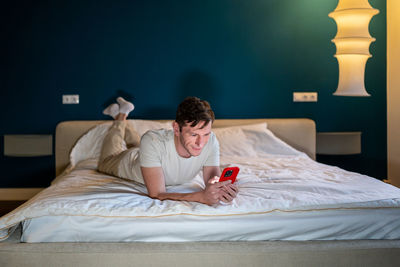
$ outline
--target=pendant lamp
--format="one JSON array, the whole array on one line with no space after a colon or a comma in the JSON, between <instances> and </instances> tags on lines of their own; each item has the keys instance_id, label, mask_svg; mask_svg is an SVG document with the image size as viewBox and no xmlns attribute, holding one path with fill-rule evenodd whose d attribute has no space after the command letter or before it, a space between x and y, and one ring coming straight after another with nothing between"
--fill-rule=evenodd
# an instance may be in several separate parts
<instances>
[{"instance_id":1,"label":"pendant lamp","mask_svg":"<svg viewBox=\"0 0 400 267\"><path fill-rule=\"evenodd\" d=\"M370 96L365 89L364 78L366 62L372 56L369 52L369 46L375 39L369 33L368 26L373 16L379 13L379 10L372 8L367 0L339 0L338 5L334 11L329 13L329 17L333 18L337 25L337 33L335 37L332 41L336 46L336 52L335 57L337 58L339 67L339 78L338 87L334 95L345 96Z\"/></svg>"}]
</instances>

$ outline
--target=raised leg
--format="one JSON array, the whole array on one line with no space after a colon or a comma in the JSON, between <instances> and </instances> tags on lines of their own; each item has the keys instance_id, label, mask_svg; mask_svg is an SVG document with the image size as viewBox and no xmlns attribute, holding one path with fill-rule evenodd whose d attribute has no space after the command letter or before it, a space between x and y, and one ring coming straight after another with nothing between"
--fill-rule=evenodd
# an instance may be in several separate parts
<instances>
[{"instance_id":1,"label":"raised leg","mask_svg":"<svg viewBox=\"0 0 400 267\"><path fill-rule=\"evenodd\" d=\"M100 156L98 167L100 171L117 176L119 172L119 165L122 160L128 153L127 147L135 147L139 146L140 139L139 136L130 125L127 127L126 119L130 111L134 109L133 104L120 97L116 100L120 105L113 104L106 108L102 113L112 116L115 120L104 139ZM117 112L115 107L118 107L118 114Z\"/></svg>"}]
</instances>

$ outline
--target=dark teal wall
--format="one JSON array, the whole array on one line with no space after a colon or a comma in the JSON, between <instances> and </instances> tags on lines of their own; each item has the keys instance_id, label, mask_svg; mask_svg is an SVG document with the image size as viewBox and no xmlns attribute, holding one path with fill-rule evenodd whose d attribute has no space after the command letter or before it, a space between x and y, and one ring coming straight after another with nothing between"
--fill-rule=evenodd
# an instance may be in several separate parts
<instances>
[{"instance_id":1,"label":"dark teal wall","mask_svg":"<svg viewBox=\"0 0 400 267\"><path fill-rule=\"evenodd\" d=\"M144 1L11 1L1 6L1 117L0 134L53 134L58 122L66 120L88 120L107 119L100 113L104 106L119 94L132 97L136 106L133 118L158 119L173 118L177 104L187 95L194 95L210 100L218 118L306 117L316 120L318 131L362 131L362 155L329 159L334 164L382 179L386 177L386 6L385 0L370 0L371 4L381 12L371 20L370 32L377 40L371 46L372 58L367 62L366 87L372 97L366 98L332 96L337 86L338 70L334 44L330 42L336 34L336 23L327 15L337 6L337 0L176 0L163 1L148 0ZM11 158L0 155L0 187L38 187L48 185L54 176L54 157L24 158ZM318 103L292 103L293 91L317 91L319 98ZM80 105L61 105L61 94L80 94Z\"/></svg>"}]
</instances>

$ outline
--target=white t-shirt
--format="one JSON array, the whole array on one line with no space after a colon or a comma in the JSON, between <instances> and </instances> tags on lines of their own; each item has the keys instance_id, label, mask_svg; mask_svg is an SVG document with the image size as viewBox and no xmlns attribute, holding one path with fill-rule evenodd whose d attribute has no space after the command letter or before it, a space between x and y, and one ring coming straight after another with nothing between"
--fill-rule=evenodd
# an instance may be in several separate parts
<instances>
[{"instance_id":1,"label":"white t-shirt","mask_svg":"<svg viewBox=\"0 0 400 267\"><path fill-rule=\"evenodd\" d=\"M133 169L132 179L141 183L144 183L140 168L141 167L162 167L166 185L177 185L182 184L191 180L201 171L204 166L219 166L219 144L215 135L211 132L210 137L206 145L204 146L200 155L195 157L185 158L182 157L177 153L174 141L174 134L173 130L160 129L147 132L142 136L139 151L131 160Z\"/></svg>"}]
</instances>

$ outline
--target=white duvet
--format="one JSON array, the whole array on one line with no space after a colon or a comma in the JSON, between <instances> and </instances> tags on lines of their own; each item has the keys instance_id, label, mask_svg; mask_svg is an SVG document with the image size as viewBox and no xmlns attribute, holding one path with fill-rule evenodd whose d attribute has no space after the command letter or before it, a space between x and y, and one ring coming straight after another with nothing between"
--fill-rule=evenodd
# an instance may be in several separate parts
<instances>
[{"instance_id":1,"label":"white duvet","mask_svg":"<svg viewBox=\"0 0 400 267\"><path fill-rule=\"evenodd\" d=\"M221 168L229 166L237 166L241 168L237 180L239 193L232 203L209 206L200 203L168 200L160 201L148 197L144 186L130 181L103 174L96 171L97 159L83 159L68 172L57 178L53 184L23 205L0 219L0 238L5 240L19 223L30 219L50 216L74 216L106 219L110 218L125 219L135 219L168 218L184 225L186 218L203 220L207 218L217 224L219 219L224 225L230 217L236 222L256 220L264 214L290 214L320 211L354 211L354 215L361 210L372 211L385 210L390 222L384 222L385 218L379 219L386 227L378 238L400 239L400 190L373 178L315 162L306 155L295 150L269 136L273 152L256 149L261 146L255 143L254 156L244 151L241 155L229 154L228 149L221 159ZM167 191L188 192L201 190L205 185L200 174L189 183L179 186L168 187ZM261 222L254 221L258 232L267 231ZM260 233L260 241L264 238L279 239L279 236L265 237ZM225 233L221 240L235 240ZM358 236L358 238L371 238L371 236ZM315 225L316 230L325 226ZM296 227L287 229L290 233ZM235 232L231 234L236 236L240 234ZM255 240L252 235L248 240ZM319 235L317 239L325 239Z\"/></svg>"}]
</instances>

